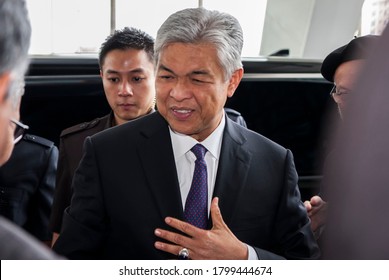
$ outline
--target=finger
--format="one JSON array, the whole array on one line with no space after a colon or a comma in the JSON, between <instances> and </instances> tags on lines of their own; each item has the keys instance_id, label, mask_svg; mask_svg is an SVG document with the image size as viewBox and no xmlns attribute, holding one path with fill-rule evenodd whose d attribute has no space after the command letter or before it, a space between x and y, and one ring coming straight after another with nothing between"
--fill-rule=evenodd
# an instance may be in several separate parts
<instances>
[{"instance_id":1,"label":"finger","mask_svg":"<svg viewBox=\"0 0 389 280\"><path fill-rule=\"evenodd\" d=\"M155 233L156 236L177 245L184 247L190 247L191 243L191 238L185 236L180 234L165 230L161 229L156 229L154 233Z\"/></svg>"},{"instance_id":2,"label":"finger","mask_svg":"<svg viewBox=\"0 0 389 280\"><path fill-rule=\"evenodd\" d=\"M210 209L213 224L213 228L219 228L226 227L226 225L224 222L220 209L218 205L219 199L218 197L214 197L211 203L211 211Z\"/></svg>"},{"instance_id":3,"label":"finger","mask_svg":"<svg viewBox=\"0 0 389 280\"><path fill-rule=\"evenodd\" d=\"M167 225L168 224L169 226L174 228L184 233L189 236L194 237L198 236L201 231L203 231L203 230L192 225L188 223L174 218L168 217L164 219Z\"/></svg>"},{"instance_id":4,"label":"finger","mask_svg":"<svg viewBox=\"0 0 389 280\"><path fill-rule=\"evenodd\" d=\"M183 247L172 244L164 243L165 242L156 241L154 245L156 249L170 253L174 255L178 255L180 250L183 248Z\"/></svg>"},{"instance_id":5,"label":"finger","mask_svg":"<svg viewBox=\"0 0 389 280\"><path fill-rule=\"evenodd\" d=\"M321 197L316 195L317 196L313 196L310 201L312 205L320 205L322 202L323 201Z\"/></svg>"},{"instance_id":6,"label":"finger","mask_svg":"<svg viewBox=\"0 0 389 280\"><path fill-rule=\"evenodd\" d=\"M312 205L311 205L310 201L304 201L304 205L307 211L310 211L312 209Z\"/></svg>"}]
</instances>

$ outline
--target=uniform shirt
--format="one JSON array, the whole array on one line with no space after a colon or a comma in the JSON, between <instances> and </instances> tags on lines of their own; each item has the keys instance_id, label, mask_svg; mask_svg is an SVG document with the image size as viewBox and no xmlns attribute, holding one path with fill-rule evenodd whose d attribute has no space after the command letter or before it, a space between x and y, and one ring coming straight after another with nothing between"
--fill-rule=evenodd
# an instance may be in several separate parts
<instances>
[{"instance_id":1,"label":"uniform shirt","mask_svg":"<svg viewBox=\"0 0 389 280\"><path fill-rule=\"evenodd\" d=\"M10 159L0 169L0 214L22 227L41 241L50 241L52 235L48 226L54 194L58 155L58 150L52 141L37 136L26 134L15 146Z\"/></svg>"},{"instance_id":2,"label":"uniform shirt","mask_svg":"<svg viewBox=\"0 0 389 280\"><path fill-rule=\"evenodd\" d=\"M60 137L60 141L58 167L56 182L56 188L54 196L54 199L50 221L50 228L52 232L59 233L61 228L64 210L70 205L72 194L72 190L71 186L73 177L81 159L83 154L83 143L86 138L113 126L113 111L110 114L100 118L97 118L91 121L78 124L62 131Z\"/></svg>"}]
</instances>

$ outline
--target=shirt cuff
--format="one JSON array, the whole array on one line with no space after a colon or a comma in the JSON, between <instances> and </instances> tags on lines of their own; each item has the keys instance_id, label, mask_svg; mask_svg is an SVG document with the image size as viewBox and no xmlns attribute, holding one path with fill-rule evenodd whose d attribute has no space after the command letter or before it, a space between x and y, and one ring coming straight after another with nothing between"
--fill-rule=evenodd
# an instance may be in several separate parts
<instances>
[{"instance_id":1,"label":"shirt cuff","mask_svg":"<svg viewBox=\"0 0 389 280\"><path fill-rule=\"evenodd\" d=\"M248 260L257 260L259 259L257 254L253 247L246 244L246 245L248 249Z\"/></svg>"}]
</instances>

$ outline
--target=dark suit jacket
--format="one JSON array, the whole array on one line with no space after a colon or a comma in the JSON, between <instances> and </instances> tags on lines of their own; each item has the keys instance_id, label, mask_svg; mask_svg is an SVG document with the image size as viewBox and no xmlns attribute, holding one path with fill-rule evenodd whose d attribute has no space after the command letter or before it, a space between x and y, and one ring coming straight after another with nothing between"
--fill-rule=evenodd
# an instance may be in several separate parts
<instances>
[{"instance_id":1,"label":"dark suit jacket","mask_svg":"<svg viewBox=\"0 0 389 280\"><path fill-rule=\"evenodd\" d=\"M43 241L50 241L52 238L52 234L48 227L54 193L58 156L58 150L52 141L34 135L26 134L15 146L10 159L0 168L0 214L22 227L37 238Z\"/></svg>"},{"instance_id":2,"label":"dark suit jacket","mask_svg":"<svg viewBox=\"0 0 389 280\"><path fill-rule=\"evenodd\" d=\"M58 166L56 181L56 185L50 221L50 228L52 232L59 233L61 229L64 210L70 205L72 194L71 184L75 171L79 164L82 157L82 150L83 144L86 138L111 127L113 123L113 111L111 113L101 118L97 118L89 122L85 122L68 128L61 132ZM230 108L224 108L227 116L242 126L246 127L246 122L239 112Z\"/></svg>"},{"instance_id":3,"label":"dark suit jacket","mask_svg":"<svg viewBox=\"0 0 389 280\"><path fill-rule=\"evenodd\" d=\"M57 252L70 258L137 259L170 259L176 257L153 248L156 238L153 231L158 227L167 228L163 219L169 215L183 220L183 210L169 130L167 123L158 112L138 120L107 130L86 139L84 156L75 176L73 184L74 194L71 205L66 211L61 235L54 247ZM219 203L224 220L231 230L240 240L254 247L260 259L266 259L283 257L293 259L318 258L319 251L310 228L310 224L297 187L297 175L294 165L291 152L258 134L246 129L226 118L226 127L224 133L214 195L220 198Z\"/></svg>"}]
</instances>

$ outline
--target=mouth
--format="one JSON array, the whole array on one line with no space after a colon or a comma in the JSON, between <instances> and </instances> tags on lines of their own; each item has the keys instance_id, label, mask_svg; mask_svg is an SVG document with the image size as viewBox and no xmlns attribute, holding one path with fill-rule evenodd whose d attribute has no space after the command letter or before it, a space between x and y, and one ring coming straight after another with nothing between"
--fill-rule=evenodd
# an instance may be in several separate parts
<instances>
[{"instance_id":1,"label":"mouth","mask_svg":"<svg viewBox=\"0 0 389 280\"><path fill-rule=\"evenodd\" d=\"M127 103L121 103L123 104L118 104L119 109L120 108L123 108L125 110L131 109L131 108L135 107L135 104Z\"/></svg>"},{"instance_id":2,"label":"mouth","mask_svg":"<svg viewBox=\"0 0 389 280\"><path fill-rule=\"evenodd\" d=\"M172 107L174 108L171 108L172 113L177 119L181 120L185 120L189 118L193 113L196 110L185 108L178 108Z\"/></svg>"}]
</instances>

